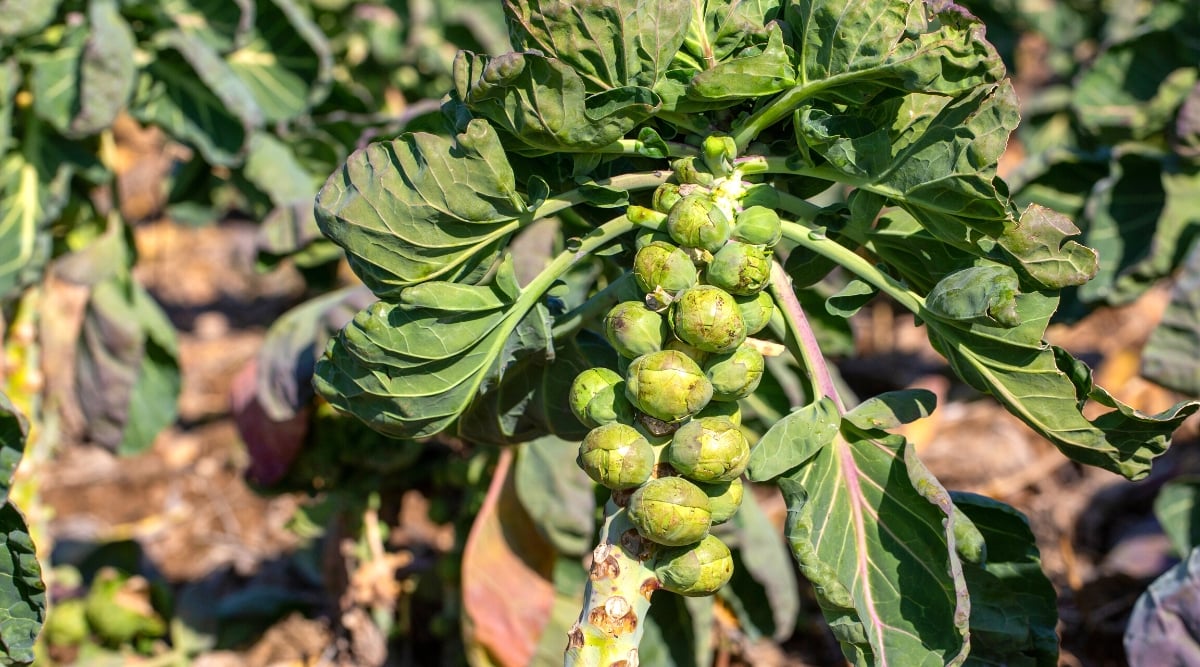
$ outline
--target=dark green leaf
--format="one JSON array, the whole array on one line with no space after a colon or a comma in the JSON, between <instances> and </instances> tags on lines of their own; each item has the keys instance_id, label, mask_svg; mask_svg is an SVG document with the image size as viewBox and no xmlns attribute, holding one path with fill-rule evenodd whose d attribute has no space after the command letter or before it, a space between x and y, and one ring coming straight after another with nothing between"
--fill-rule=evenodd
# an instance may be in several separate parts
<instances>
[{"instance_id":1,"label":"dark green leaf","mask_svg":"<svg viewBox=\"0 0 1200 667\"><path fill-rule=\"evenodd\" d=\"M863 431L847 422L842 425L842 435L778 483L789 505L787 536L802 573L814 584L822 609L848 660L857 665L942 665L962 662L968 650L967 628L969 609L966 586L955 547L952 504L948 493L922 465L905 439L878 431Z\"/></svg>"},{"instance_id":2,"label":"dark green leaf","mask_svg":"<svg viewBox=\"0 0 1200 667\"><path fill-rule=\"evenodd\" d=\"M12 119L15 106L15 97L21 81L21 71L16 59L10 58L0 62L0 155L6 154L12 139Z\"/></svg>"},{"instance_id":3,"label":"dark green leaf","mask_svg":"<svg viewBox=\"0 0 1200 667\"><path fill-rule=\"evenodd\" d=\"M932 343L947 358L955 372L970 385L993 396L1019 418L1074 460L1114 471L1134 480L1148 475L1151 461L1166 449L1172 432L1200 406L1200 402L1182 403L1158 415L1146 416L1119 402L1091 382L1090 370L1065 352L1042 341L1046 326L1057 305L1057 298L1039 292L1017 296L1017 313L1022 325L1010 329L950 322L924 310L922 314ZM1082 411L1088 399L1114 410L1093 419L1086 418Z\"/></svg>"},{"instance_id":4,"label":"dark green leaf","mask_svg":"<svg viewBox=\"0 0 1200 667\"><path fill-rule=\"evenodd\" d=\"M788 6L787 19L797 41L797 72L801 85L811 86L815 96L851 104L861 104L886 88L951 95L1000 79L1004 74L1003 63L983 36L985 26L955 3L911 2L907 0L868 2L861 0L804 0Z\"/></svg>"},{"instance_id":5,"label":"dark green leaf","mask_svg":"<svg viewBox=\"0 0 1200 667\"><path fill-rule=\"evenodd\" d=\"M13 473L24 449L28 428L24 418L18 413L4 394L0 394L0 492L0 665L28 665L34 660L34 643L44 621L46 608L45 586L42 580L40 566L24 519L8 498Z\"/></svg>"},{"instance_id":6,"label":"dark green leaf","mask_svg":"<svg viewBox=\"0 0 1200 667\"><path fill-rule=\"evenodd\" d=\"M38 279L51 255L49 227L61 212L69 194L69 184L74 165L52 152L47 138L36 124L29 124L22 139L21 149L0 157L0 302L10 299L21 287Z\"/></svg>"},{"instance_id":7,"label":"dark green leaf","mask_svg":"<svg viewBox=\"0 0 1200 667\"><path fill-rule=\"evenodd\" d=\"M538 50L563 62L580 76L589 92L629 86L654 87L683 42L692 8L688 0L669 0L654 2L647 0L622 0L600 3L580 3L561 0L505 0L504 5L514 49L518 51Z\"/></svg>"},{"instance_id":8,"label":"dark green leaf","mask_svg":"<svg viewBox=\"0 0 1200 667\"><path fill-rule=\"evenodd\" d=\"M874 287L860 280L852 279L838 292L828 297L826 301L826 309L830 314L844 318L850 318L875 297L878 292Z\"/></svg>"},{"instance_id":9,"label":"dark green leaf","mask_svg":"<svg viewBox=\"0 0 1200 667\"><path fill-rule=\"evenodd\" d=\"M1194 396L1200 396L1200 245L1195 245L1171 292L1171 299L1159 324L1152 333L1143 351L1143 374L1150 379L1169 388Z\"/></svg>"},{"instance_id":10,"label":"dark green leaf","mask_svg":"<svg viewBox=\"0 0 1200 667\"><path fill-rule=\"evenodd\" d=\"M1054 587L1042 571L1036 541L1026 519L1020 512L1000 502L979 495L956 493L952 495L956 508L965 513L982 534L987 544L987 561L979 563L964 562L963 570L971 598L970 628L971 632L971 653L965 664L969 666L1034 665L1041 667L1053 667L1058 664L1057 597Z\"/></svg>"},{"instance_id":11,"label":"dark green leaf","mask_svg":"<svg viewBox=\"0 0 1200 667\"><path fill-rule=\"evenodd\" d=\"M1015 299L1019 289L1017 274L1011 267L997 264L987 264L957 271L940 280L926 297L926 306L930 311L947 320L1007 327L1017 326L1021 323L1017 314Z\"/></svg>"},{"instance_id":12,"label":"dark green leaf","mask_svg":"<svg viewBox=\"0 0 1200 667\"><path fill-rule=\"evenodd\" d=\"M434 279L457 279L472 272L480 261L490 259L497 245L520 227L529 212L516 189L513 172L495 131L483 120L474 120L453 140L425 133L405 134L391 142L372 144L350 156L344 167L331 177L317 197L317 220L323 232L346 250L350 264L367 285L382 298L395 297L403 287Z\"/></svg>"},{"instance_id":13,"label":"dark green leaf","mask_svg":"<svg viewBox=\"0 0 1200 667\"><path fill-rule=\"evenodd\" d=\"M0 392L0 507L7 505L9 493L13 476L25 450L25 440L28 434L28 423L22 414L18 412L6 395Z\"/></svg>"},{"instance_id":14,"label":"dark green leaf","mask_svg":"<svg viewBox=\"0 0 1200 667\"><path fill-rule=\"evenodd\" d=\"M1182 557L1200 544L1200 505L1196 502L1200 494L1200 477L1186 477L1171 481L1162 487L1154 502L1154 514L1167 535L1176 554Z\"/></svg>"},{"instance_id":15,"label":"dark green leaf","mask_svg":"<svg viewBox=\"0 0 1200 667\"><path fill-rule=\"evenodd\" d=\"M936 395L929 391L921 389L910 389L882 393L868 399L843 415L843 419L864 430L877 429L881 430L892 429L929 416L936 407Z\"/></svg>"},{"instance_id":16,"label":"dark green leaf","mask_svg":"<svg viewBox=\"0 0 1200 667\"><path fill-rule=\"evenodd\" d=\"M533 441L520 447L515 470L516 493L521 503L538 529L560 554L580 558L594 547L595 485L575 462L579 449L578 443L566 441L554 436L547 436Z\"/></svg>"},{"instance_id":17,"label":"dark green leaf","mask_svg":"<svg viewBox=\"0 0 1200 667\"><path fill-rule=\"evenodd\" d=\"M564 62L535 53L511 53L495 57L477 55L463 51L455 60L454 77L457 96L474 114L484 117L530 148L545 152L582 151L606 146L619 139L658 109L661 103L659 96L649 88L632 85L590 93L579 74Z\"/></svg>"},{"instance_id":18,"label":"dark green leaf","mask_svg":"<svg viewBox=\"0 0 1200 667\"><path fill-rule=\"evenodd\" d=\"M149 447L157 435L175 420L181 383L175 329L144 288L125 277L114 277L95 286L88 304L77 350L76 390L81 409L87 419L88 435L92 441L123 454L137 453Z\"/></svg>"},{"instance_id":19,"label":"dark green leaf","mask_svg":"<svg viewBox=\"0 0 1200 667\"><path fill-rule=\"evenodd\" d=\"M210 164L229 166L237 164L253 130L262 124L262 114L251 92L212 48L199 38L189 33L177 31L162 33L158 37L163 47L141 73L130 109L139 120L159 126L176 139L196 147Z\"/></svg>"},{"instance_id":20,"label":"dark green leaf","mask_svg":"<svg viewBox=\"0 0 1200 667\"><path fill-rule=\"evenodd\" d=\"M747 476L752 481L768 481L783 474L810 459L833 441L838 431L839 417L836 405L829 398L823 398L791 413L778 422L765 434L761 437L753 449L747 470Z\"/></svg>"},{"instance_id":21,"label":"dark green leaf","mask_svg":"<svg viewBox=\"0 0 1200 667\"><path fill-rule=\"evenodd\" d=\"M231 70L244 82L262 111L263 119L268 123L292 120L326 98L332 83L333 60L331 48L325 35L295 0L259 0L255 17L255 30L252 38L239 48L226 56Z\"/></svg>"}]
</instances>

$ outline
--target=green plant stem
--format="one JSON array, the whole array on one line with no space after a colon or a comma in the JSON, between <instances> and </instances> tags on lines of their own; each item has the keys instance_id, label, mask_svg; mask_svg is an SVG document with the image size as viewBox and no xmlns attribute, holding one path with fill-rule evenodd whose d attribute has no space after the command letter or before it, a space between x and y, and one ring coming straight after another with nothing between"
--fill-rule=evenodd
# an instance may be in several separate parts
<instances>
[{"instance_id":1,"label":"green plant stem","mask_svg":"<svg viewBox=\"0 0 1200 667\"><path fill-rule=\"evenodd\" d=\"M633 278L632 272L627 272L615 280L574 309L566 313L557 320L552 330L552 335L556 341L573 335L581 328L583 324L601 313L606 312L618 303L622 290L628 290Z\"/></svg>"},{"instance_id":2,"label":"green plant stem","mask_svg":"<svg viewBox=\"0 0 1200 667\"><path fill-rule=\"evenodd\" d=\"M623 155L643 156L641 149L645 144L641 141L636 139L620 139L612 144L590 151L593 153ZM668 157L700 156L700 152L698 148L684 143L664 141L668 149Z\"/></svg>"},{"instance_id":3,"label":"green plant stem","mask_svg":"<svg viewBox=\"0 0 1200 667\"><path fill-rule=\"evenodd\" d=\"M615 176L611 178L597 180L592 185L620 190L633 191L652 189L657 187L671 178L674 172L668 170L656 170L649 172L639 172ZM588 202L588 197L584 188L578 188L566 192L556 197L547 198L538 208L529 214L527 222L532 222L553 215L562 210Z\"/></svg>"},{"instance_id":4,"label":"green plant stem","mask_svg":"<svg viewBox=\"0 0 1200 667\"><path fill-rule=\"evenodd\" d=\"M890 276L884 273L862 257L826 236L822 230L809 228L794 222L784 221L782 227L784 237L837 263L868 283L887 294L915 314L920 314L924 309L924 299Z\"/></svg>"},{"instance_id":5,"label":"green plant stem","mask_svg":"<svg viewBox=\"0 0 1200 667\"><path fill-rule=\"evenodd\" d=\"M790 278L780 263L772 262L771 279L769 287L777 308L786 322L788 334L785 338L785 344L809 372L815 389L815 394L830 398L837 407L839 412L845 412L845 408L813 331L794 292Z\"/></svg>"},{"instance_id":6,"label":"green plant stem","mask_svg":"<svg viewBox=\"0 0 1200 667\"><path fill-rule=\"evenodd\" d=\"M646 564L651 552L650 545L641 538L627 516L626 511L611 500L606 504L606 518L600 543L594 551L580 616L568 635L568 645L565 653L564 667L635 667L639 664L638 649L644 631L652 593L658 588L658 581L653 569Z\"/></svg>"}]
</instances>

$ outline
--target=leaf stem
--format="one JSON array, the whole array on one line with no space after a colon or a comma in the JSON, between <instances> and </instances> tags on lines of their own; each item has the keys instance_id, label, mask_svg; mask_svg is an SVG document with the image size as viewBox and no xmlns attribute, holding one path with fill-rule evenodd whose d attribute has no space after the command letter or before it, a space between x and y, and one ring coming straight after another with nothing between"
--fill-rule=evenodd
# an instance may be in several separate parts
<instances>
[{"instance_id":1,"label":"leaf stem","mask_svg":"<svg viewBox=\"0 0 1200 667\"><path fill-rule=\"evenodd\" d=\"M804 82L782 93L755 112L732 135L740 153L762 132L789 115L806 100L825 90L848 82L859 76L859 72L848 72L816 81Z\"/></svg>"},{"instance_id":2,"label":"leaf stem","mask_svg":"<svg viewBox=\"0 0 1200 667\"><path fill-rule=\"evenodd\" d=\"M670 170L657 170L649 172L638 172L618 175L610 178L594 181L591 185L628 191L635 191L655 188L670 179L674 173ZM555 214L565 209L588 202L588 198L585 189L580 187L546 199L538 208L529 214L527 222L532 222Z\"/></svg>"},{"instance_id":3,"label":"leaf stem","mask_svg":"<svg viewBox=\"0 0 1200 667\"><path fill-rule=\"evenodd\" d=\"M845 407L835 385L824 356L821 352L814 333L793 290L791 280L781 264L775 260L772 264L770 290L778 309L782 314L787 326L788 334L785 338L785 343L803 365L811 374L817 395L831 398L840 413L845 413Z\"/></svg>"},{"instance_id":4,"label":"leaf stem","mask_svg":"<svg viewBox=\"0 0 1200 667\"><path fill-rule=\"evenodd\" d=\"M645 628L652 592L658 588L658 581L653 569L646 564L651 554L650 545L637 534L624 509L619 507L610 499L606 506L606 518L600 543L593 552L593 557L580 616L568 635L568 643L564 658L564 667L610 667L616 665L639 665L638 648Z\"/></svg>"},{"instance_id":5,"label":"leaf stem","mask_svg":"<svg viewBox=\"0 0 1200 667\"><path fill-rule=\"evenodd\" d=\"M853 273L863 280L887 294L915 314L920 314L924 309L924 299L890 276L882 272L864 258L826 236L823 230L810 228L794 222L783 221L783 236L835 262Z\"/></svg>"},{"instance_id":6,"label":"leaf stem","mask_svg":"<svg viewBox=\"0 0 1200 667\"><path fill-rule=\"evenodd\" d=\"M627 272L593 295L577 307L558 318L552 330L553 337L556 341L574 335L588 321L600 313L605 312L615 306L618 301L623 290L629 290L633 277L632 272Z\"/></svg>"}]
</instances>

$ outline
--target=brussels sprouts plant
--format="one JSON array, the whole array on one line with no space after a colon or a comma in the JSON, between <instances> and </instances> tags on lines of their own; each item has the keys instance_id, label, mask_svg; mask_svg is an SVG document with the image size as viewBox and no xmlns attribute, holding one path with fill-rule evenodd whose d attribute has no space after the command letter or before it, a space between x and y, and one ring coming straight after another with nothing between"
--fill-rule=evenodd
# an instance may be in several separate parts
<instances>
[{"instance_id":1,"label":"brussels sprouts plant","mask_svg":"<svg viewBox=\"0 0 1200 667\"><path fill-rule=\"evenodd\" d=\"M1064 289L1085 285L1097 273L1097 257L1068 218L1038 204L1019 209L997 175L997 163L1019 119L1013 89L978 20L955 3L931 0L617 1L584 4L507 0L504 5L514 51L497 57L460 52L439 121L357 151L331 176L316 201L322 232L343 248L353 270L381 300L334 336L316 368L316 388L331 404L391 436L415 439L445 432L506 447L550 436L583 444L573 456L608 498L576 622L555 639L570 665L637 665L660 599L657 589L685 595L695 618L711 612L711 594L744 611L734 569L753 560L754 544L726 544L727 528L755 506L745 482L777 484L789 506L785 538L801 572L810 582L848 661L861 665L1055 663L1054 596L1020 516L995 501L948 492L893 429L934 409L932 394L914 389L858 398L841 388L821 348L864 298L879 296L914 314L932 344L962 381L994 399L1073 460L1139 480L1166 449L1174 429L1200 405L1184 402L1157 416L1142 414L1093 384L1088 366L1043 339ZM544 218L558 223L556 253L532 278L518 280L511 240ZM551 469L540 481L548 486L572 471Z\"/></svg>"}]
</instances>

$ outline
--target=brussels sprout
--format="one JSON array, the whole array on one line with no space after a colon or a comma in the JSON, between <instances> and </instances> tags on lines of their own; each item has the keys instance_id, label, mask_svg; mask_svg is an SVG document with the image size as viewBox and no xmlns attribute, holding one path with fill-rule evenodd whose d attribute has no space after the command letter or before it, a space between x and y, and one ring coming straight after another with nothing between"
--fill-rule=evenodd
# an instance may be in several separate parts
<instances>
[{"instance_id":1,"label":"brussels sprout","mask_svg":"<svg viewBox=\"0 0 1200 667\"><path fill-rule=\"evenodd\" d=\"M737 401L719 401L713 400L702 410L694 415L696 419L708 417L722 417L727 418L736 425L740 426L742 422L742 415L740 405Z\"/></svg>"},{"instance_id":2,"label":"brussels sprout","mask_svg":"<svg viewBox=\"0 0 1200 667\"><path fill-rule=\"evenodd\" d=\"M635 234L635 251L639 251L643 248L655 242L673 243L669 235L664 232L657 231L649 228L638 228Z\"/></svg>"},{"instance_id":3,"label":"brussels sprout","mask_svg":"<svg viewBox=\"0 0 1200 667\"><path fill-rule=\"evenodd\" d=\"M742 480L738 478L731 481L697 485L709 496L711 520L713 525L718 525L732 518L739 508L744 496L744 488Z\"/></svg>"},{"instance_id":4,"label":"brussels sprout","mask_svg":"<svg viewBox=\"0 0 1200 667\"><path fill-rule=\"evenodd\" d=\"M653 292L658 286L669 292L677 292L692 286L696 283L698 275L696 268L688 254L673 244L658 242L654 242L637 252L634 260L633 273L636 282L643 292Z\"/></svg>"},{"instance_id":5,"label":"brussels sprout","mask_svg":"<svg viewBox=\"0 0 1200 667\"><path fill-rule=\"evenodd\" d=\"M650 478L655 466L655 453L648 440L633 427L623 423L610 423L592 429L585 437L580 447L577 464L597 483L613 490L628 489L640 486Z\"/></svg>"},{"instance_id":6,"label":"brussels sprout","mask_svg":"<svg viewBox=\"0 0 1200 667\"><path fill-rule=\"evenodd\" d=\"M664 349L671 350L676 350L684 353L699 364L703 364L709 356L709 353L679 339L672 335L664 346Z\"/></svg>"},{"instance_id":7,"label":"brussels sprout","mask_svg":"<svg viewBox=\"0 0 1200 667\"><path fill-rule=\"evenodd\" d=\"M85 603L83 599L55 600L51 613L47 616L42 635L50 646L58 647L79 645L88 638L90 631L86 618Z\"/></svg>"},{"instance_id":8,"label":"brussels sprout","mask_svg":"<svg viewBox=\"0 0 1200 667\"><path fill-rule=\"evenodd\" d=\"M585 370L576 377L571 386L569 393L569 403L572 411L582 424L589 427L594 427L613 422L629 423L633 418L633 407L625 395L624 380L620 374L608 368L598 367Z\"/></svg>"},{"instance_id":9,"label":"brussels sprout","mask_svg":"<svg viewBox=\"0 0 1200 667\"><path fill-rule=\"evenodd\" d=\"M680 477L663 477L649 480L635 491L630 498L627 507L628 516L642 537L660 545L673 546L689 545L698 542L707 534L711 521L708 496L696 485Z\"/></svg>"},{"instance_id":10,"label":"brussels sprout","mask_svg":"<svg viewBox=\"0 0 1200 667\"><path fill-rule=\"evenodd\" d=\"M781 237L781 221L777 213L772 209L761 206L750 206L737 214L732 235L734 239L750 244L772 247L778 243Z\"/></svg>"},{"instance_id":11,"label":"brussels sprout","mask_svg":"<svg viewBox=\"0 0 1200 667\"><path fill-rule=\"evenodd\" d=\"M644 303L637 301L626 301L618 304L609 311L604 320L605 334L608 341L619 354L627 358L633 359L644 354L660 350L667 337L667 330L663 316L645 307Z\"/></svg>"},{"instance_id":12,"label":"brussels sprout","mask_svg":"<svg viewBox=\"0 0 1200 667\"><path fill-rule=\"evenodd\" d=\"M666 224L668 233L675 242L688 247L699 248L712 252L718 251L729 238L731 227L728 217L715 204L712 198L706 194L694 194L683 198L673 207L667 217Z\"/></svg>"},{"instance_id":13,"label":"brussels sprout","mask_svg":"<svg viewBox=\"0 0 1200 667\"><path fill-rule=\"evenodd\" d=\"M663 589L685 596L704 596L713 594L729 582L735 566L729 549L717 536L707 535L698 544L662 550L655 560L655 573Z\"/></svg>"},{"instance_id":14,"label":"brussels sprout","mask_svg":"<svg viewBox=\"0 0 1200 667\"><path fill-rule=\"evenodd\" d=\"M734 297L719 287L708 285L701 285L683 291L673 303L670 312L672 329L679 339L707 352L722 353L734 351L746 338L746 327L737 303Z\"/></svg>"},{"instance_id":15,"label":"brussels sprout","mask_svg":"<svg viewBox=\"0 0 1200 667\"><path fill-rule=\"evenodd\" d=\"M729 419L722 417L709 417L690 420L676 431L671 443L666 450L666 459L681 475L698 482L732 481L741 475L749 461L750 449L738 426Z\"/></svg>"},{"instance_id":16,"label":"brussels sprout","mask_svg":"<svg viewBox=\"0 0 1200 667\"><path fill-rule=\"evenodd\" d=\"M733 161L737 155L736 143L732 137L711 135L704 139L701 149L704 161L712 173L719 175L727 175L731 169Z\"/></svg>"},{"instance_id":17,"label":"brussels sprout","mask_svg":"<svg viewBox=\"0 0 1200 667\"><path fill-rule=\"evenodd\" d=\"M711 358L704 367L707 376L713 386L713 401L735 401L751 394L757 389L765 369L765 361L762 354L756 349L746 344L742 344L733 352Z\"/></svg>"},{"instance_id":18,"label":"brussels sprout","mask_svg":"<svg viewBox=\"0 0 1200 667\"><path fill-rule=\"evenodd\" d=\"M668 213L671 209L682 197L679 186L672 183L662 183L654 192L652 205L654 209L662 213Z\"/></svg>"},{"instance_id":19,"label":"brussels sprout","mask_svg":"<svg viewBox=\"0 0 1200 667\"><path fill-rule=\"evenodd\" d=\"M767 292L764 291L752 296L734 297L744 322L747 335L753 335L765 328L770 321L774 308L773 300Z\"/></svg>"},{"instance_id":20,"label":"brussels sprout","mask_svg":"<svg viewBox=\"0 0 1200 667\"><path fill-rule=\"evenodd\" d=\"M636 408L649 415L666 422L676 422L694 414L704 408L711 401L712 387L698 364L682 352L671 349L647 354L636 359L631 363L626 375L626 395Z\"/></svg>"},{"instance_id":21,"label":"brussels sprout","mask_svg":"<svg viewBox=\"0 0 1200 667\"><path fill-rule=\"evenodd\" d=\"M690 185L697 185L708 186L712 184L714 180L714 175L702 169L694 156L687 156L676 160L672 162L672 168L675 173L677 179L681 184Z\"/></svg>"},{"instance_id":22,"label":"brussels sprout","mask_svg":"<svg viewBox=\"0 0 1200 667\"><path fill-rule=\"evenodd\" d=\"M747 296L761 292L769 283L771 272L772 251L766 247L731 241L724 246L714 255L705 272L706 279L710 284L717 286L734 295Z\"/></svg>"}]
</instances>

